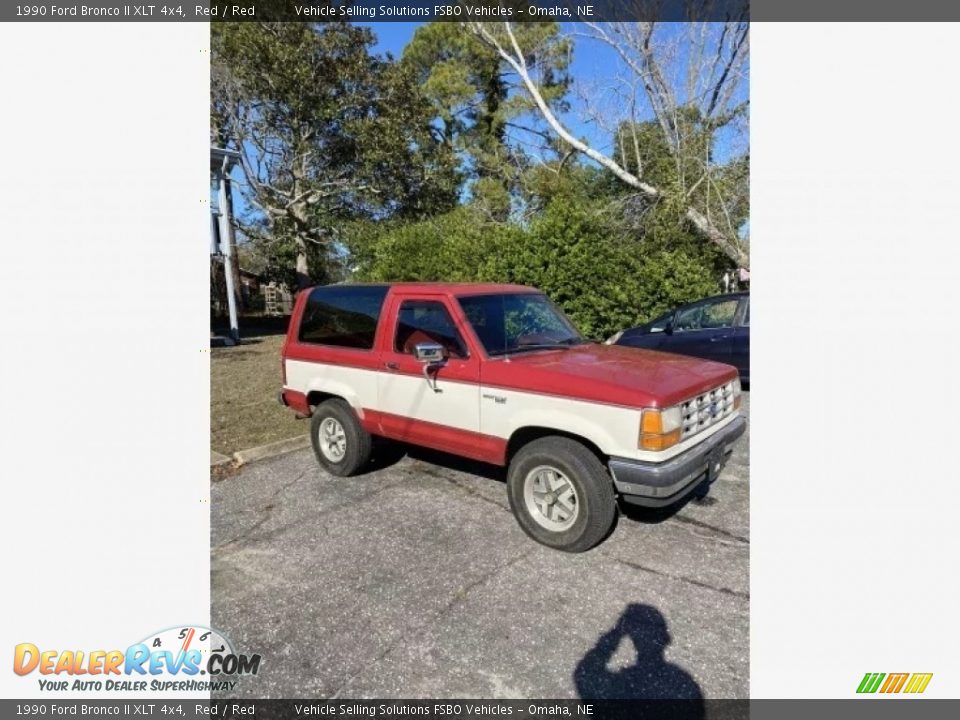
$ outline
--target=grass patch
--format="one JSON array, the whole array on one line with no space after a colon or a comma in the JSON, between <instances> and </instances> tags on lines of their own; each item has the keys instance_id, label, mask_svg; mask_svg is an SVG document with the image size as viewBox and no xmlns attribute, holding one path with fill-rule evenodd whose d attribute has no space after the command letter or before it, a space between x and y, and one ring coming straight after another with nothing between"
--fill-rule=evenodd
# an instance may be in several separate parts
<instances>
[{"instance_id":1,"label":"grass patch","mask_svg":"<svg viewBox=\"0 0 960 720\"><path fill-rule=\"evenodd\" d=\"M211 348L211 448L228 456L237 451L308 433L307 421L295 419L293 411L280 405L276 397L282 385L280 359L280 350L285 336L279 334L267 334L257 337L251 337L236 347Z\"/></svg>"}]
</instances>

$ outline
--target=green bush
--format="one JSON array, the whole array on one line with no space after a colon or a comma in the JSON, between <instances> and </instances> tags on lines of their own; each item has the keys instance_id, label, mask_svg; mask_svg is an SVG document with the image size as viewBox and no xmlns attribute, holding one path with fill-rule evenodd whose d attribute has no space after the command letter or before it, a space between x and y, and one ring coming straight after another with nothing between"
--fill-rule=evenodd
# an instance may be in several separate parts
<instances>
[{"instance_id":1,"label":"green bush","mask_svg":"<svg viewBox=\"0 0 960 720\"><path fill-rule=\"evenodd\" d=\"M718 292L718 284L708 263L684 250L656 250L651 253L645 243L631 238L612 226L604 213L589 205L558 198L550 202L543 213L520 238L489 255L484 266L483 279L514 282L539 287L565 310L586 337L602 339L622 329L650 319L670 307Z\"/></svg>"},{"instance_id":2,"label":"green bush","mask_svg":"<svg viewBox=\"0 0 960 720\"><path fill-rule=\"evenodd\" d=\"M488 221L483 213L467 206L422 222L370 225L354 228L350 243L357 281L392 281L509 282L537 286L561 306L585 336L600 341L617 331L650 319L673 306L719 292L718 277L712 255L697 252L695 244L667 250L664 243L634 237L612 222L600 203L579 201L565 194L552 198L540 214L527 226Z\"/></svg>"}]
</instances>

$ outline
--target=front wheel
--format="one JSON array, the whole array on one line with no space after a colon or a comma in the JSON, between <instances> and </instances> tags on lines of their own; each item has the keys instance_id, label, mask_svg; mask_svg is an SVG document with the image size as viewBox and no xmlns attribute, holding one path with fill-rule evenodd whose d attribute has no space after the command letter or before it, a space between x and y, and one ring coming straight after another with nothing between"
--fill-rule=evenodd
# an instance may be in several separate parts
<instances>
[{"instance_id":1,"label":"front wheel","mask_svg":"<svg viewBox=\"0 0 960 720\"><path fill-rule=\"evenodd\" d=\"M547 546L568 552L584 552L600 542L610 533L616 518L616 502L611 480L601 462L588 448L572 439L557 436L543 438L530 443L517 452L509 467L507 485L510 506L520 526L530 537Z\"/></svg>"},{"instance_id":2,"label":"front wheel","mask_svg":"<svg viewBox=\"0 0 960 720\"><path fill-rule=\"evenodd\" d=\"M366 465L370 458L372 449L372 438L362 426L354 410L343 399L330 399L321 403L314 411L311 426L311 439L317 460L332 475L346 477L355 474Z\"/></svg>"}]
</instances>

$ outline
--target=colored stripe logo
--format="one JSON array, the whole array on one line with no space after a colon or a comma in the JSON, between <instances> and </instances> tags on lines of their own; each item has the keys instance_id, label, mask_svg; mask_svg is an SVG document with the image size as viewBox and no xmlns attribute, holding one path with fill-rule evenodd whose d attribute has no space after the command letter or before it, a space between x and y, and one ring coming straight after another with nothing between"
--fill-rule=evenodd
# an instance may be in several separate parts
<instances>
[{"instance_id":1,"label":"colored stripe logo","mask_svg":"<svg viewBox=\"0 0 960 720\"><path fill-rule=\"evenodd\" d=\"M864 676L856 690L857 694L871 694L875 693L888 694L904 693L911 694L923 693L932 678L933 673L871 673L867 672Z\"/></svg>"}]
</instances>

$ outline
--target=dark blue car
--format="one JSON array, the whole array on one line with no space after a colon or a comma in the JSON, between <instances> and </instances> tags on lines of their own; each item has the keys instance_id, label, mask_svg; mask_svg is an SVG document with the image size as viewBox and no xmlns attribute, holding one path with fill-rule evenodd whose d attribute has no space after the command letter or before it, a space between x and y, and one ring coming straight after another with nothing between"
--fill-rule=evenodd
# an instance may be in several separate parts
<instances>
[{"instance_id":1,"label":"dark blue car","mask_svg":"<svg viewBox=\"0 0 960 720\"><path fill-rule=\"evenodd\" d=\"M692 356L726 363L737 367L742 383L749 383L749 292L727 294L704 299L678 308L643 325L628 329L614 336L608 342L625 346L650 349Z\"/></svg>"}]
</instances>

